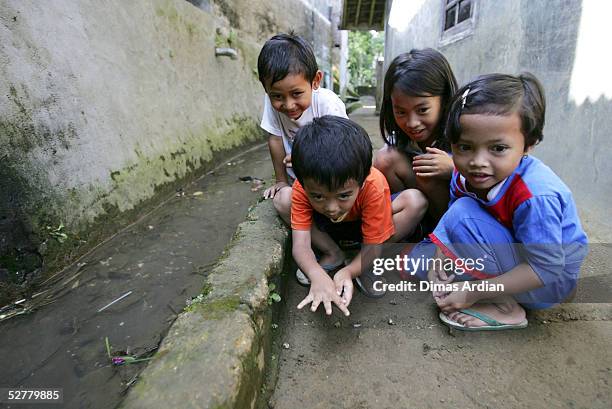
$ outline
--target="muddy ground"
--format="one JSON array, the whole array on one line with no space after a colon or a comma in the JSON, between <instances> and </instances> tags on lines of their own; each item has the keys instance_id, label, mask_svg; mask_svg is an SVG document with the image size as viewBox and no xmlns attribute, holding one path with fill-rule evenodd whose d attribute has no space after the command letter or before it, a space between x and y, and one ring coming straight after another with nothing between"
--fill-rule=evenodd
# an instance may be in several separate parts
<instances>
[{"instance_id":1,"label":"muddy ground","mask_svg":"<svg viewBox=\"0 0 612 409\"><path fill-rule=\"evenodd\" d=\"M481 333L450 332L438 319L436 308L427 292L389 294L378 300L369 299L358 293L350 306L351 316L346 318L336 310L331 318L320 312L298 311L295 307L307 293L307 289L298 285L288 272L284 315L279 320L275 359L279 364L276 387L267 407L277 408L459 408L609 408L612 401L612 351L610 347L612 336L612 321L548 321L530 317L529 328L522 330Z\"/></svg>"}]
</instances>

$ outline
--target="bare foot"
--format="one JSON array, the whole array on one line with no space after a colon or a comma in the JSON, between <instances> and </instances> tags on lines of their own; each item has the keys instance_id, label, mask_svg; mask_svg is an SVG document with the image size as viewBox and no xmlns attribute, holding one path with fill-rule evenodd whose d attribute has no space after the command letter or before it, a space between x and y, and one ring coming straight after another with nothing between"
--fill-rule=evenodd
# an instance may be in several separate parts
<instances>
[{"instance_id":1,"label":"bare foot","mask_svg":"<svg viewBox=\"0 0 612 409\"><path fill-rule=\"evenodd\" d=\"M493 319L503 324L516 325L525 321L526 315L525 310L517 302L513 300L499 303L495 303L491 302L487 303L476 303L468 309L476 311ZM456 311L446 315L450 318L450 319L467 327L480 327L490 325L473 316Z\"/></svg>"}]
</instances>

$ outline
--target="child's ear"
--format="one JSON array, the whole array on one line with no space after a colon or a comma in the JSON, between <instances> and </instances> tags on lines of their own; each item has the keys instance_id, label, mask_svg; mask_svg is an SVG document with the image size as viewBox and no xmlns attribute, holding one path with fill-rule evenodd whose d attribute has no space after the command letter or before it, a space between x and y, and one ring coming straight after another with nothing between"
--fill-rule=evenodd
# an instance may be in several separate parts
<instances>
[{"instance_id":1,"label":"child's ear","mask_svg":"<svg viewBox=\"0 0 612 409\"><path fill-rule=\"evenodd\" d=\"M535 145L531 145L527 147L526 147L524 151L524 155L527 155L531 153L535 147Z\"/></svg>"},{"instance_id":2,"label":"child's ear","mask_svg":"<svg viewBox=\"0 0 612 409\"><path fill-rule=\"evenodd\" d=\"M315 90L319 88L323 75L322 71L318 70L312 82L312 88Z\"/></svg>"}]
</instances>

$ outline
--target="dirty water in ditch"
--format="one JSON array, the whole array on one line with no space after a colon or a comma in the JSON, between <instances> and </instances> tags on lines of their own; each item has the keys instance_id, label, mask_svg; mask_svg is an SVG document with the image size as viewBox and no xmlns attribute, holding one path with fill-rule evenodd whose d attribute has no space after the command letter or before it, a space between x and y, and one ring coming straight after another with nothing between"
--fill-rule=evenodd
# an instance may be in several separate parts
<instances>
[{"instance_id":1,"label":"dirty water in ditch","mask_svg":"<svg viewBox=\"0 0 612 409\"><path fill-rule=\"evenodd\" d=\"M185 307L187 300L200 293L206 275L231 239L238 225L263 192L256 181L241 181L239 177L250 176L268 180L272 171L267 146L261 145L225 162L210 173L184 188L153 212L118 234L70 267L65 273L64 288L56 289L59 295L55 301L28 315L22 315L0 323L0 383L2 387L63 388L63 405L46 404L45 407L80 408L115 408L146 363L139 363L113 367L107 355L105 340L107 336L113 353L121 351L132 356L146 356L157 347L178 313ZM100 312L107 305L123 296L120 300ZM13 405L21 409L25 405Z\"/></svg>"}]
</instances>

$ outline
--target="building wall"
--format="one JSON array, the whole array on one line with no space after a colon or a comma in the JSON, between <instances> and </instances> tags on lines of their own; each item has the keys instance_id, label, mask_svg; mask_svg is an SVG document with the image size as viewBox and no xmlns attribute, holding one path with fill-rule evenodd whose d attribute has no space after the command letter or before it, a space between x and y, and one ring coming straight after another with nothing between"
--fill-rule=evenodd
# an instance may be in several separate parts
<instances>
[{"instance_id":1,"label":"building wall","mask_svg":"<svg viewBox=\"0 0 612 409\"><path fill-rule=\"evenodd\" d=\"M52 2L8 0L0 3L0 96L0 136L0 274L0 283L7 270L23 268L25 257L35 265L47 257L47 267L59 266L118 227L118 216L134 211L166 188L196 173L213 160L215 154L264 137L258 126L264 93L257 77L257 56L265 40L275 33L293 30L313 43L322 69L331 71L332 26L324 2L301 0L191 0L130 0L85 1L57 0ZM237 49L238 58L215 57L215 45ZM63 244L57 240L60 231L68 235ZM53 236L48 228L57 229L62 223L64 227Z\"/></svg>"},{"instance_id":2,"label":"building wall","mask_svg":"<svg viewBox=\"0 0 612 409\"><path fill-rule=\"evenodd\" d=\"M445 0L425 0L412 2L418 6L399 19L389 16L396 28L387 25L385 57L385 69L394 57L413 48L431 47L440 50L448 59L461 85L479 74L498 72L516 74L523 71L529 71L536 75L544 85L547 99L547 110L544 140L533 153L548 164L571 188L593 239L607 241L612 238L612 224L608 202L612 194L612 163L606 158L612 147L612 100L610 75L600 68L606 59L608 68L612 69L610 59L596 42L610 38L610 30L598 19L598 15L606 16L607 2L572 0L553 2L542 0L515 0L495 1L477 0L475 24L472 34L449 45L441 41ZM583 85L587 78L593 86Z\"/></svg>"}]
</instances>

